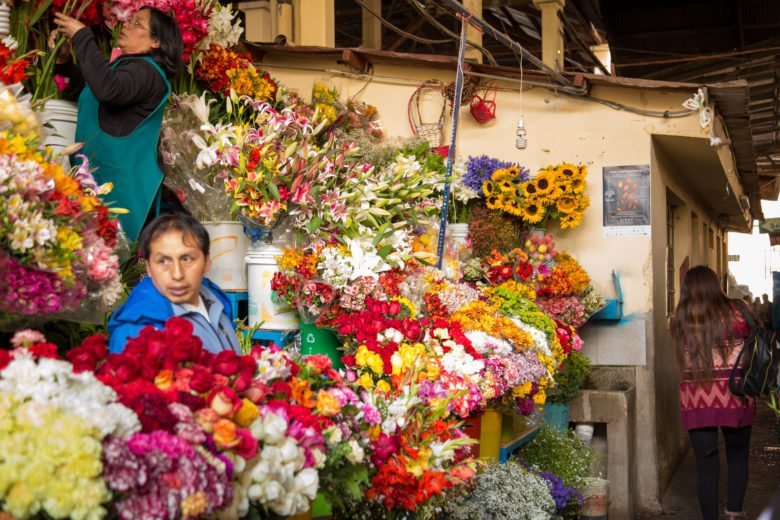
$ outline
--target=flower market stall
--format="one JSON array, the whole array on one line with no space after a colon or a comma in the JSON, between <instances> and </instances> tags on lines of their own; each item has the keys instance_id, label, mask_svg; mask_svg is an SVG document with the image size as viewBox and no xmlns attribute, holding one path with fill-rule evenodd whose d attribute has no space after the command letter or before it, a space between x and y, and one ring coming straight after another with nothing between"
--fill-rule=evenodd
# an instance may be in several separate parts
<instances>
[{"instance_id":1,"label":"flower market stall","mask_svg":"<svg viewBox=\"0 0 780 520\"><path fill-rule=\"evenodd\" d=\"M93 0L78 7L61 1L33 13L24 2L14 13L28 28L3 41L0 100L0 156L3 215L0 260L11 281L0 289L2 327L13 336L0 352L0 509L18 519L44 514L54 518L265 518L327 516L338 518L548 518L577 515L589 452L572 434L542 426L547 402L563 405L575 395L589 369L578 330L603 304L575 253L561 249L544 225L555 220L563 230L576 229L587 216L587 165L569 163L523 165L486 156L462 157L449 163L420 138L386 139L376 107L345 96L329 82L316 82L310 92L294 92L235 47L241 30L231 9L207 0ZM250 310L240 334L243 352L209 352L186 319L172 317L161 331L147 326L118 354L108 354L105 335L90 335L69 351L28 327L52 318L78 318L85 308L100 319L124 293L119 271L122 237L112 213L110 186L95 184L87 164L67 171L40 139L46 135L32 106L59 86L46 55L37 55L50 11L60 9L115 30L146 4L173 12L182 30L187 71L177 81L163 121L160 148L166 184L186 210L207 223L235 222L248 242L247 260L272 250L270 267L246 278ZM435 268L441 208L450 206L444 220L468 225L468 231L448 235L443 270ZM278 323L301 331L287 343ZM555 461L538 455L559 445ZM536 435L525 454L515 450ZM281 314L294 315L294 322L281 322Z\"/></svg>"}]
</instances>

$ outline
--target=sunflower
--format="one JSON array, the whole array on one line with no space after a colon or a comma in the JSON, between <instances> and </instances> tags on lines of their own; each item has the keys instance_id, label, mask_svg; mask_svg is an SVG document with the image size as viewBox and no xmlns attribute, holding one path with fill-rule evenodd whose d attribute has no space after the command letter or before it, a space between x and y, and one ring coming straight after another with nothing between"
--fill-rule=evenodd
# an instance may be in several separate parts
<instances>
[{"instance_id":1,"label":"sunflower","mask_svg":"<svg viewBox=\"0 0 780 520\"><path fill-rule=\"evenodd\" d=\"M577 199L571 196L563 196L558 199L556 204L558 211L559 211L565 214L570 214L577 209L578 203Z\"/></svg>"},{"instance_id":2,"label":"sunflower","mask_svg":"<svg viewBox=\"0 0 780 520\"><path fill-rule=\"evenodd\" d=\"M561 218L560 225L561 229L571 229L575 228L581 224L582 220L582 213L578 212L573 212Z\"/></svg>"},{"instance_id":3,"label":"sunflower","mask_svg":"<svg viewBox=\"0 0 780 520\"><path fill-rule=\"evenodd\" d=\"M571 189L574 193L579 194L583 193L586 188L586 181L582 178L576 177L571 179Z\"/></svg>"},{"instance_id":4,"label":"sunflower","mask_svg":"<svg viewBox=\"0 0 780 520\"><path fill-rule=\"evenodd\" d=\"M537 189L535 184L531 181L526 181L528 182L521 183L520 188L522 193L524 197L533 197L537 195Z\"/></svg>"},{"instance_id":5,"label":"sunflower","mask_svg":"<svg viewBox=\"0 0 780 520\"><path fill-rule=\"evenodd\" d=\"M487 197L491 196L498 192L498 188L495 182L488 180L483 183L482 188L483 194Z\"/></svg>"},{"instance_id":6,"label":"sunflower","mask_svg":"<svg viewBox=\"0 0 780 520\"><path fill-rule=\"evenodd\" d=\"M553 190L554 187L553 178L549 171L542 171L537 175L533 181L537 191L540 195L546 194Z\"/></svg>"},{"instance_id":7,"label":"sunflower","mask_svg":"<svg viewBox=\"0 0 780 520\"><path fill-rule=\"evenodd\" d=\"M570 178L580 174L580 168L573 164L569 163L564 163L560 165L556 168L557 174L565 178Z\"/></svg>"},{"instance_id":8,"label":"sunflower","mask_svg":"<svg viewBox=\"0 0 780 520\"><path fill-rule=\"evenodd\" d=\"M532 203L526 204L523 209L522 214L520 215L523 220L531 224L535 224L540 222L543 218L544 212L540 204L533 202Z\"/></svg>"},{"instance_id":9,"label":"sunflower","mask_svg":"<svg viewBox=\"0 0 780 520\"><path fill-rule=\"evenodd\" d=\"M514 198L511 198L506 201L503 209L508 213L515 216L521 217L524 213L522 205L520 201Z\"/></svg>"},{"instance_id":10,"label":"sunflower","mask_svg":"<svg viewBox=\"0 0 780 520\"><path fill-rule=\"evenodd\" d=\"M515 184L509 179L503 179L497 183L499 188L502 193L509 193L515 191Z\"/></svg>"},{"instance_id":11,"label":"sunflower","mask_svg":"<svg viewBox=\"0 0 780 520\"><path fill-rule=\"evenodd\" d=\"M499 195L491 195L486 198L486 206L490 209L504 210L503 197Z\"/></svg>"},{"instance_id":12,"label":"sunflower","mask_svg":"<svg viewBox=\"0 0 780 520\"><path fill-rule=\"evenodd\" d=\"M580 165L579 168L579 176L582 178L586 177L588 172L587 166L585 165Z\"/></svg>"},{"instance_id":13,"label":"sunflower","mask_svg":"<svg viewBox=\"0 0 780 520\"><path fill-rule=\"evenodd\" d=\"M511 174L508 169L504 168L495 170L490 178L494 181L499 182L505 180L511 179L513 178Z\"/></svg>"}]
</instances>

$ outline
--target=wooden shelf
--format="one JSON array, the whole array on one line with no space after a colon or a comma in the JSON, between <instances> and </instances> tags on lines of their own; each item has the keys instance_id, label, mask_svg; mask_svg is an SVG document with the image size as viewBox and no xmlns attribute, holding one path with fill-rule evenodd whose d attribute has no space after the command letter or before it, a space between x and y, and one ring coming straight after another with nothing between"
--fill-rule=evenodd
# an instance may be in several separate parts
<instances>
[{"instance_id":1,"label":"wooden shelf","mask_svg":"<svg viewBox=\"0 0 780 520\"><path fill-rule=\"evenodd\" d=\"M519 433L514 437L505 441L500 444L499 461L501 463L507 462L512 453L531 440L540 432L540 426L537 425L526 428L523 432Z\"/></svg>"}]
</instances>

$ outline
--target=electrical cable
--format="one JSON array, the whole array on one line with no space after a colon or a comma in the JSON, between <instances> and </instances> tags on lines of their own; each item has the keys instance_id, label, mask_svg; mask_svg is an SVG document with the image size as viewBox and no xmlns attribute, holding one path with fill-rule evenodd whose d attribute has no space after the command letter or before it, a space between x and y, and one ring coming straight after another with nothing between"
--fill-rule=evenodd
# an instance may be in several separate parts
<instances>
[{"instance_id":1,"label":"electrical cable","mask_svg":"<svg viewBox=\"0 0 780 520\"><path fill-rule=\"evenodd\" d=\"M361 0L353 0L369 13L375 17L384 25L393 31L400 35L417 42L429 45L448 43L452 42L453 38L438 40L423 38L416 36L401 29L382 17L381 13L378 14L370 8Z\"/></svg>"},{"instance_id":2,"label":"electrical cable","mask_svg":"<svg viewBox=\"0 0 780 520\"><path fill-rule=\"evenodd\" d=\"M426 10L424 6L418 4L417 0L407 0L429 23L445 34L450 36L457 41L460 37L455 33L450 30L442 24ZM487 59L491 65L497 65L498 63L489 51L482 46L466 39L466 44L480 51Z\"/></svg>"}]
</instances>

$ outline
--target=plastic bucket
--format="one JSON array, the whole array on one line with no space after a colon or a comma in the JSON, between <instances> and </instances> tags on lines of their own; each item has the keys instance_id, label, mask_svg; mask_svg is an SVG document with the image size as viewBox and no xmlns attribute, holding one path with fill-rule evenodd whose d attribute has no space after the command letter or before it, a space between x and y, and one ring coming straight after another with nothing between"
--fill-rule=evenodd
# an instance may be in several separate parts
<instances>
[{"instance_id":1,"label":"plastic bucket","mask_svg":"<svg viewBox=\"0 0 780 520\"><path fill-rule=\"evenodd\" d=\"M487 408L482 416L481 425L479 458L483 460L498 460L500 453L502 430L502 423L503 415L501 411Z\"/></svg>"},{"instance_id":2,"label":"plastic bucket","mask_svg":"<svg viewBox=\"0 0 780 520\"><path fill-rule=\"evenodd\" d=\"M608 487L609 483L607 480L599 478L585 478L585 484L582 489L583 499L583 503L580 509L580 519L585 520L606 520L608 515L608 508L609 502Z\"/></svg>"},{"instance_id":3,"label":"plastic bucket","mask_svg":"<svg viewBox=\"0 0 780 520\"><path fill-rule=\"evenodd\" d=\"M62 149L75 143L75 138L78 113L78 105L74 102L59 100L48 100L44 105L41 115L41 119L43 123L47 128L47 135L43 142L44 145L52 148L55 153L59 153ZM67 162L66 166L69 166L69 160L66 156L60 159Z\"/></svg>"},{"instance_id":4,"label":"plastic bucket","mask_svg":"<svg viewBox=\"0 0 780 520\"><path fill-rule=\"evenodd\" d=\"M301 342L301 356L306 356L319 354L327 356L331 361L335 369L343 368L344 366L340 359L342 355L338 348L340 343L335 333L329 330L320 328L313 324L309 324L301 322L300 326Z\"/></svg>"},{"instance_id":5,"label":"plastic bucket","mask_svg":"<svg viewBox=\"0 0 780 520\"><path fill-rule=\"evenodd\" d=\"M271 288L271 282L274 275L278 270L275 258L281 255L282 251L271 244L260 242L256 242L249 245L245 258L247 269L248 301L248 315L250 328L262 322L259 328L263 330L288 330L298 328L299 322L297 312L284 302L278 299Z\"/></svg>"},{"instance_id":6,"label":"plastic bucket","mask_svg":"<svg viewBox=\"0 0 780 520\"><path fill-rule=\"evenodd\" d=\"M543 411L543 418L546 424L557 429L562 432L567 431L569 420L569 411L568 404L559 404L545 403Z\"/></svg>"},{"instance_id":7,"label":"plastic bucket","mask_svg":"<svg viewBox=\"0 0 780 520\"><path fill-rule=\"evenodd\" d=\"M211 267L208 274L209 279L214 282L221 288L228 291L247 291L247 283L244 265L248 241L240 222L218 221L216 222L202 222L210 237L210 249Z\"/></svg>"}]
</instances>

